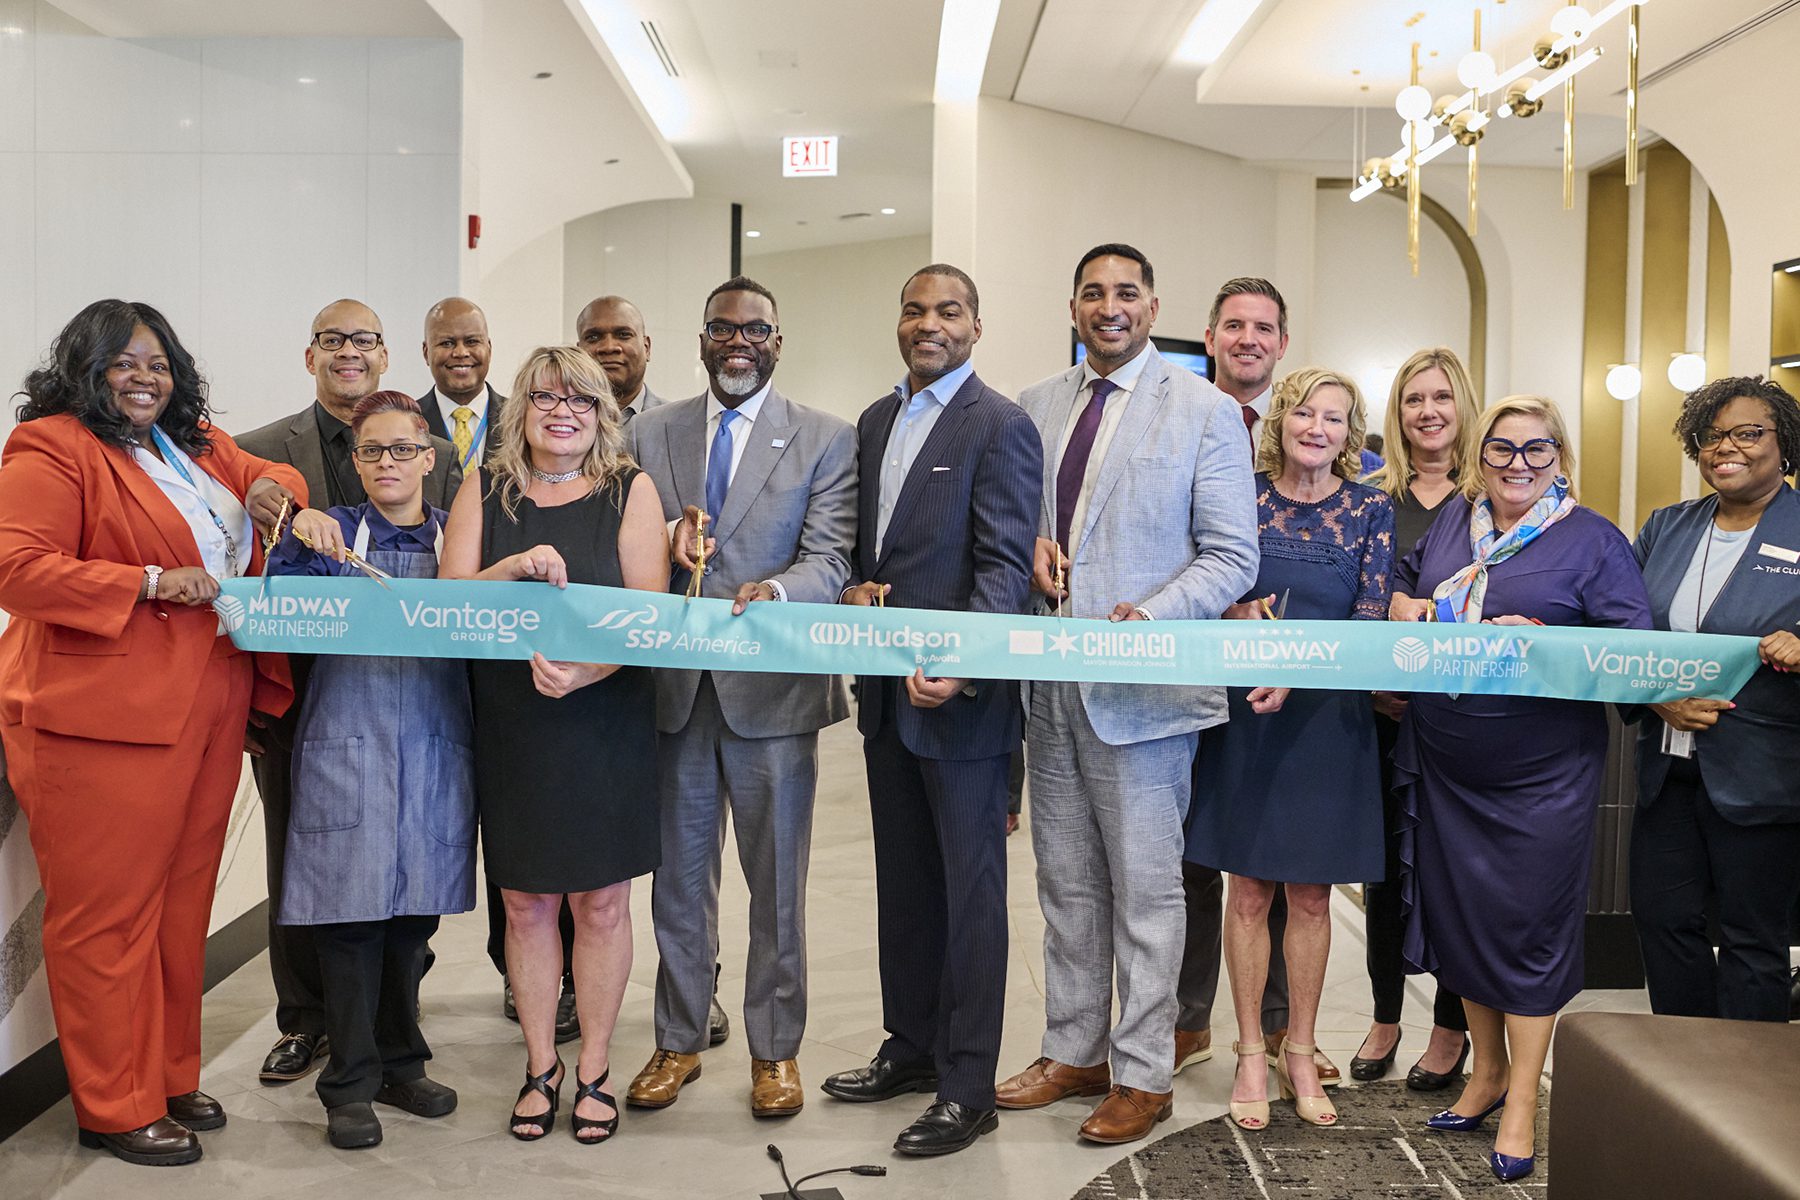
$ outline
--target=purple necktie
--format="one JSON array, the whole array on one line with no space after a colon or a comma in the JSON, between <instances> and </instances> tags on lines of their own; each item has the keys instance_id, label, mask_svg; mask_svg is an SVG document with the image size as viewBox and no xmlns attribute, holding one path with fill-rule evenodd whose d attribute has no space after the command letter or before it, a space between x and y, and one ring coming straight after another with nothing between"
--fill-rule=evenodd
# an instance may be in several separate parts
<instances>
[{"instance_id":1,"label":"purple necktie","mask_svg":"<svg viewBox=\"0 0 1800 1200\"><path fill-rule=\"evenodd\" d=\"M1078 419L1065 448L1056 481L1057 509L1056 537L1058 546L1067 554L1070 550L1071 527L1094 443L1101 421L1105 400L1118 386L1103 377L1094 381L1090 400Z\"/></svg>"}]
</instances>

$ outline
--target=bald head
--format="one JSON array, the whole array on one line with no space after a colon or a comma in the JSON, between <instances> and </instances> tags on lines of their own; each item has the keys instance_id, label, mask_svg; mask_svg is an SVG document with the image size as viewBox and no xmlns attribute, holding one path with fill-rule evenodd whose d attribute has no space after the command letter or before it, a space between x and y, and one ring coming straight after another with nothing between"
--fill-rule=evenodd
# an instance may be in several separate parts
<instances>
[{"instance_id":1,"label":"bald head","mask_svg":"<svg viewBox=\"0 0 1800 1200\"><path fill-rule=\"evenodd\" d=\"M305 360L308 371L315 377L315 395L320 405L348 424L356 402L379 389L380 379L388 367L387 347L381 342L382 324L372 309L358 300L342 299L325 306L313 320ZM356 340L369 341L371 334L376 339L372 347L357 347ZM322 338L328 342L343 341L331 350L320 344Z\"/></svg>"},{"instance_id":2,"label":"bald head","mask_svg":"<svg viewBox=\"0 0 1800 1200\"><path fill-rule=\"evenodd\" d=\"M603 296L592 301L581 310L576 322L577 344L600 364L621 406L632 402L642 389L650 357L651 341L645 332L642 314L632 301L618 296Z\"/></svg>"},{"instance_id":3,"label":"bald head","mask_svg":"<svg viewBox=\"0 0 1800 1200\"><path fill-rule=\"evenodd\" d=\"M466 404L482 394L485 388L491 357L491 344L484 312L472 302L462 297L449 297L435 304L426 315L422 351L438 393L456 404Z\"/></svg>"}]
</instances>

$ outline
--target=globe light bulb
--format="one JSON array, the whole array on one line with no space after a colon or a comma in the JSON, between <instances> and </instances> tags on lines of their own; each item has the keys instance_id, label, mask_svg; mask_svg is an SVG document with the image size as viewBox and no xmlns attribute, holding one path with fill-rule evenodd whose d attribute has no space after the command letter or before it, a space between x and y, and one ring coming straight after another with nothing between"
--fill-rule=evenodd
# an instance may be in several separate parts
<instances>
[{"instance_id":1,"label":"globe light bulb","mask_svg":"<svg viewBox=\"0 0 1800 1200\"><path fill-rule=\"evenodd\" d=\"M1497 77L1498 69L1492 56L1482 51L1472 51L1460 60L1457 70L1458 79L1466 89L1477 90L1485 87Z\"/></svg>"},{"instance_id":2,"label":"globe light bulb","mask_svg":"<svg viewBox=\"0 0 1800 1200\"><path fill-rule=\"evenodd\" d=\"M1400 140L1402 147L1407 147L1409 134L1414 138L1413 149L1415 153L1424 151L1435 140L1436 130L1425 120L1415 120L1401 123L1400 132Z\"/></svg>"},{"instance_id":3,"label":"globe light bulb","mask_svg":"<svg viewBox=\"0 0 1800 1200\"><path fill-rule=\"evenodd\" d=\"M1431 112L1432 96L1426 88L1415 84L1401 90L1395 99L1395 109L1399 116L1405 121L1419 121L1425 119Z\"/></svg>"},{"instance_id":4,"label":"globe light bulb","mask_svg":"<svg viewBox=\"0 0 1800 1200\"><path fill-rule=\"evenodd\" d=\"M1586 9L1579 5L1571 5L1557 10L1552 16L1550 23L1552 31L1561 37L1576 41L1584 40L1593 23L1593 19Z\"/></svg>"},{"instance_id":5,"label":"globe light bulb","mask_svg":"<svg viewBox=\"0 0 1800 1200\"><path fill-rule=\"evenodd\" d=\"M1624 401L1637 397L1641 393L1642 378L1640 369L1634 364L1620 364L1610 368L1605 377L1605 386L1608 394L1617 400Z\"/></svg>"},{"instance_id":6,"label":"globe light bulb","mask_svg":"<svg viewBox=\"0 0 1800 1200\"><path fill-rule=\"evenodd\" d=\"M1706 382L1706 363L1703 355L1689 352L1673 356L1668 371L1668 378L1671 385L1683 393L1693 392Z\"/></svg>"}]
</instances>

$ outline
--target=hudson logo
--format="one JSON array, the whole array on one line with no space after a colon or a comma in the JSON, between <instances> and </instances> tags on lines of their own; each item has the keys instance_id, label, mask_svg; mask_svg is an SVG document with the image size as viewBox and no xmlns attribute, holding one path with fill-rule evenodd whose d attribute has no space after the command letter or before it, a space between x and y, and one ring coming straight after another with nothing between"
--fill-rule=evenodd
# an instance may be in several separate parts
<instances>
[{"instance_id":1,"label":"hudson logo","mask_svg":"<svg viewBox=\"0 0 1800 1200\"><path fill-rule=\"evenodd\" d=\"M1416 672L1423 670L1430 662L1430 649L1424 641L1415 637L1405 637L1398 640L1392 647L1392 655L1395 665L1403 671Z\"/></svg>"},{"instance_id":2,"label":"hudson logo","mask_svg":"<svg viewBox=\"0 0 1800 1200\"><path fill-rule=\"evenodd\" d=\"M614 609L587 627L594 629L624 629L636 623L647 625L654 624L658 615L655 607L648 605L642 609Z\"/></svg>"},{"instance_id":3,"label":"hudson logo","mask_svg":"<svg viewBox=\"0 0 1800 1200\"><path fill-rule=\"evenodd\" d=\"M488 642L509 644L517 641L519 632L531 633L539 629L542 617L536 610L521 608L493 608L466 603L460 606L429 604L425 602L411 603L400 600L402 614L408 627L446 631L448 640L455 642Z\"/></svg>"},{"instance_id":4,"label":"hudson logo","mask_svg":"<svg viewBox=\"0 0 1800 1200\"><path fill-rule=\"evenodd\" d=\"M883 629L831 621L814 622L809 629L809 638L814 644L831 646L890 647L919 650L960 649L962 642L961 634L953 631L917 630L908 625L893 629Z\"/></svg>"}]
</instances>

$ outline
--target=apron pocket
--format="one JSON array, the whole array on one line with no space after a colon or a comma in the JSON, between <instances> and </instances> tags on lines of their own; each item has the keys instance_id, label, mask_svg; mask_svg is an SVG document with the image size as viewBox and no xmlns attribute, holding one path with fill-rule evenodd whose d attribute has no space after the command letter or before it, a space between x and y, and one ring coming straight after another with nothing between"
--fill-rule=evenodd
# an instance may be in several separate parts
<instances>
[{"instance_id":1,"label":"apron pocket","mask_svg":"<svg viewBox=\"0 0 1800 1200\"><path fill-rule=\"evenodd\" d=\"M429 827L433 837L442 844L458 848L474 846L476 824L473 752L470 748L438 735L429 735L427 740Z\"/></svg>"},{"instance_id":2,"label":"apron pocket","mask_svg":"<svg viewBox=\"0 0 1800 1200\"><path fill-rule=\"evenodd\" d=\"M302 743L296 764L294 794L290 820L294 830L305 833L319 833L356 828L361 823L363 812L363 740L360 736L337 739L308 740Z\"/></svg>"}]
</instances>

